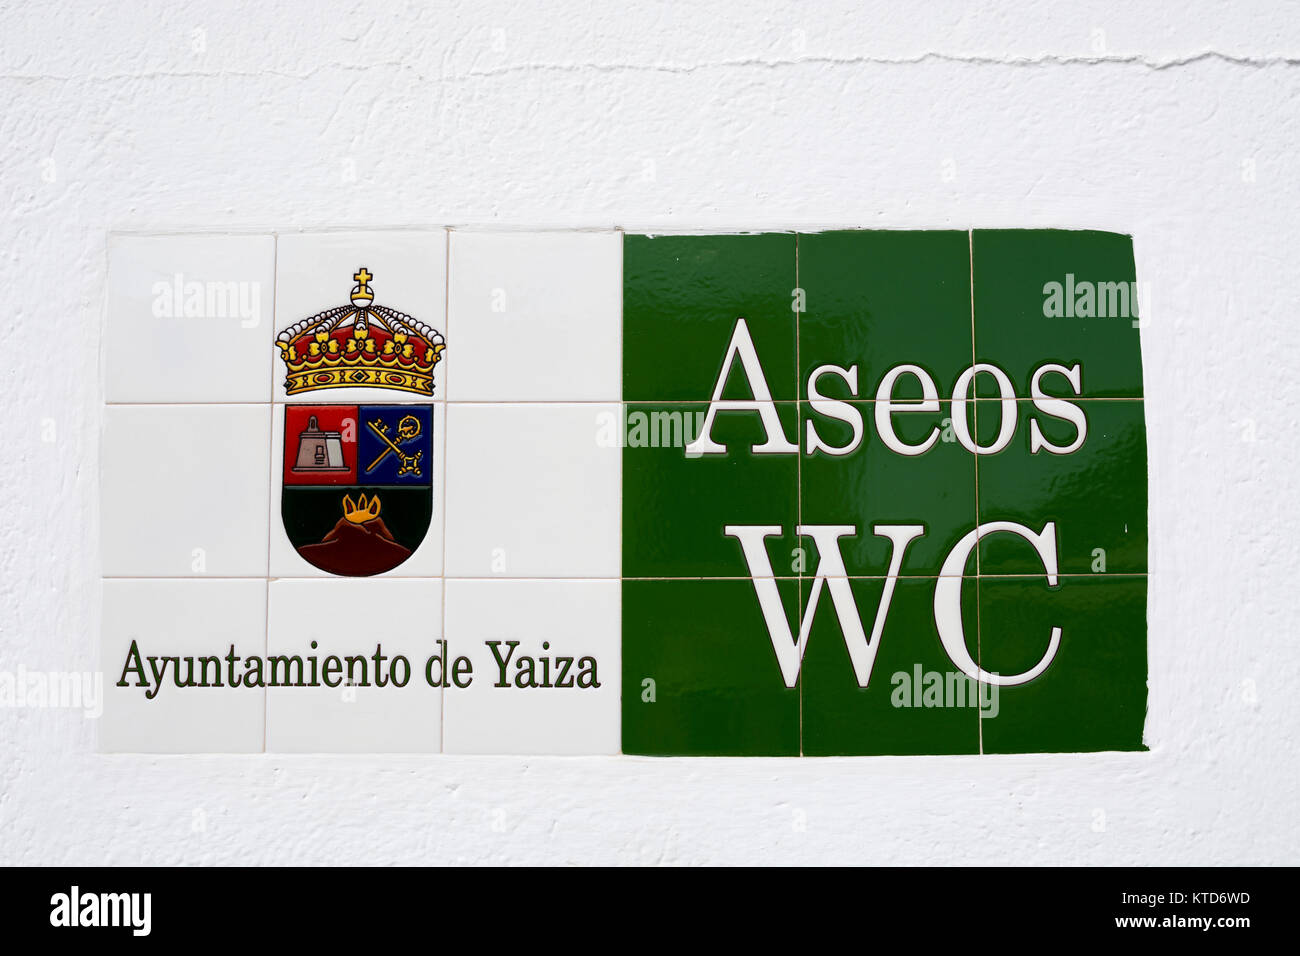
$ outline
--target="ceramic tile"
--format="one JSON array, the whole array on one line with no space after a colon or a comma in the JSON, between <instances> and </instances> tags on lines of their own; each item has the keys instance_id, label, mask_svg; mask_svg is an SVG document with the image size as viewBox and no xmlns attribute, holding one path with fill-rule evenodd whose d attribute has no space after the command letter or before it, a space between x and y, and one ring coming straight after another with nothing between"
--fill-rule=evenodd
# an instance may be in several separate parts
<instances>
[{"instance_id":1,"label":"ceramic tile","mask_svg":"<svg viewBox=\"0 0 1300 956\"><path fill-rule=\"evenodd\" d=\"M757 454L754 449L772 442L797 440L798 411L795 402L777 403L771 435L758 411L719 411L709 428L706 404L630 404L626 406L622 502L622 573L627 577L732 577L797 575L795 526L798 518L798 459L796 454ZM726 525L769 525L783 530L766 539L769 567L749 567L739 541L725 532ZM715 447L706 453L705 440Z\"/></svg>"},{"instance_id":2,"label":"ceramic tile","mask_svg":"<svg viewBox=\"0 0 1300 956\"><path fill-rule=\"evenodd\" d=\"M854 605L837 608L831 582L822 583L803 660L802 749L810 756L896 754L979 754L980 713L996 714L997 699L993 692L965 675L945 653L935 626L936 578L899 578L889 587L884 579L854 579L847 582ZM961 621L972 646L977 626L975 579L964 579L970 583L960 593ZM802 580L804 616L815 589L811 578ZM874 626L888 592L880 634L873 643ZM853 645L863 671L860 675L848 648Z\"/></svg>"},{"instance_id":3,"label":"ceramic tile","mask_svg":"<svg viewBox=\"0 0 1300 956\"><path fill-rule=\"evenodd\" d=\"M616 580L500 580L448 580L446 626L449 656L469 658L473 675L465 687L447 687L444 700L444 747L450 753L560 754L613 754L620 749L620 583Z\"/></svg>"},{"instance_id":4,"label":"ceramic tile","mask_svg":"<svg viewBox=\"0 0 1300 956\"><path fill-rule=\"evenodd\" d=\"M330 580L275 580L269 585L268 655L302 659L306 682L310 683L314 656L319 686L284 686L267 688L266 739L269 752L439 752L441 736L442 688L430 685L426 677L429 658L439 653L442 630L442 580L334 579ZM331 665L330 657L345 659Z\"/></svg>"},{"instance_id":5,"label":"ceramic tile","mask_svg":"<svg viewBox=\"0 0 1300 956\"><path fill-rule=\"evenodd\" d=\"M584 232L502 233L453 231L450 235L448 324L456 325L456 359L447 374L447 399L455 401L620 401L621 393L622 234L617 232Z\"/></svg>"},{"instance_id":6,"label":"ceramic tile","mask_svg":"<svg viewBox=\"0 0 1300 956\"><path fill-rule=\"evenodd\" d=\"M768 234L713 236L626 236L624 243L623 320L623 399L640 402L708 401L725 373L724 399L751 399L761 385L747 374L743 355L751 354L762 371L762 380L774 400L796 399L795 239L792 234ZM753 350L731 350L742 338Z\"/></svg>"},{"instance_id":7,"label":"ceramic tile","mask_svg":"<svg viewBox=\"0 0 1300 956\"><path fill-rule=\"evenodd\" d=\"M270 574L274 577L364 576L437 577L443 570L445 404L391 406L364 402L357 404L276 405L273 414L270 460ZM373 522L348 520L349 503L356 518L362 496L366 497L368 510L378 509ZM403 459L382 440L381 433L394 438Z\"/></svg>"},{"instance_id":8,"label":"ceramic tile","mask_svg":"<svg viewBox=\"0 0 1300 956\"><path fill-rule=\"evenodd\" d=\"M758 601L752 580L641 581L626 580L623 584L623 752L632 754L661 755L793 756L799 753L799 685L787 686ZM798 634L799 581L767 579L766 585L776 588L790 633Z\"/></svg>"},{"instance_id":9,"label":"ceramic tile","mask_svg":"<svg viewBox=\"0 0 1300 956\"><path fill-rule=\"evenodd\" d=\"M99 725L99 749L104 752L187 753L220 752L260 752L263 748L264 690L259 687L231 686L245 677L243 658L264 655L266 643L266 582L262 580L110 580L103 582L103 611L100 649L104 688L104 710ZM180 671L174 663L162 658L180 658ZM154 678L155 665L163 681Z\"/></svg>"},{"instance_id":10,"label":"ceramic tile","mask_svg":"<svg viewBox=\"0 0 1300 956\"><path fill-rule=\"evenodd\" d=\"M101 527L103 564L105 576L265 576L271 406L195 405L191 406L110 406L105 409L101 453Z\"/></svg>"},{"instance_id":11,"label":"ceramic tile","mask_svg":"<svg viewBox=\"0 0 1300 956\"><path fill-rule=\"evenodd\" d=\"M796 756L800 750L800 688L786 686L751 580L625 581L623 585L623 752L669 756ZM777 590L790 632L797 634L798 580L767 580Z\"/></svg>"},{"instance_id":12,"label":"ceramic tile","mask_svg":"<svg viewBox=\"0 0 1300 956\"><path fill-rule=\"evenodd\" d=\"M104 341L105 400L110 403L269 402L270 390L266 377L272 340L275 248L273 235L110 236L109 238L108 300Z\"/></svg>"},{"instance_id":13,"label":"ceramic tile","mask_svg":"<svg viewBox=\"0 0 1300 956\"><path fill-rule=\"evenodd\" d=\"M1146 611L1147 580L1145 576L1061 576L1057 588L1049 587L1041 573L1036 578L986 577L979 579L979 660L984 669L1012 679L1037 667L1049 650L1054 626L1060 628L1058 648L1045 671L1028 682L1000 687L998 715L981 721L984 753L1075 752L1145 749L1142 740L1147 698Z\"/></svg>"},{"instance_id":14,"label":"ceramic tile","mask_svg":"<svg viewBox=\"0 0 1300 956\"><path fill-rule=\"evenodd\" d=\"M977 456L980 522L1011 521L1040 533L1048 522L1053 522L1061 573L1130 573L1147 571L1147 463L1143 401L1100 400L1074 402L1069 415L1082 415L1086 428L1081 446L1067 453L1054 453L1044 447L1034 454L1035 430L1048 445L1064 451L1078 442L1079 428L1053 407L1049 415L1030 402L1018 401L1015 431L1001 452ZM1014 534L999 533L981 540L979 571L986 574L1035 574L1043 572L1042 562L1029 543ZM980 400L977 407L979 442L986 447L995 447L999 440L1003 402Z\"/></svg>"},{"instance_id":15,"label":"ceramic tile","mask_svg":"<svg viewBox=\"0 0 1300 956\"><path fill-rule=\"evenodd\" d=\"M446 230L396 231L280 234L277 241L276 272L274 395L277 402L393 403L442 401L444 360L450 349L446 326Z\"/></svg>"},{"instance_id":16,"label":"ceramic tile","mask_svg":"<svg viewBox=\"0 0 1300 956\"><path fill-rule=\"evenodd\" d=\"M447 575L465 577L619 577L620 453L618 438L620 407L612 404L452 405L448 407L447 450Z\"/></svg>"},{"instance_id":17,"label":"ceramic tile","mask_svg":"<svg viewBox=\"0 0 1300 956\"><path fill-rule=\"evenodd\" d=\"M968 232L967 231L836 231L798 236L799 285L806 293L806 308L799 318L800 397L809 397L808 380L817 369L829 365L858 370L858 389L855 394L842 378L832 373L819 377L820 393L830 398L874 398L922 399L922 382L918 374L899 374L883 394L878 391L889 370L910 365L925 372L940 396L947 397L960 374L972 364L971 288Z\"/></svg>"},{"instance_id":18,"label":"ceramic tile","mask_svg":"<svg viewBox=\"0 0 1300 956\"><path fill-rule=\"evenodd\" d=\"M1033 373L1043 365L1080 366L1081 394L1090 398L1113 397L1138 398L1143 396L1137 305L1147 290L1136 282L1132 237L1114 233L1055 230L974 230L973 239L975 340L977 361L994 365L1006 373L1017 397L1032 397ZM993 398L999 394L991 375L979 375L979 395Z\"/></svg>"},{"instance_id":19,"label":"ceramic tile","mask_svg":"<svg viewBox=\"0 0 1300 956\"><path fill-rule=\"evenodd\" d=\"M872 532L877 525L919 525L925 530L907 544L899 570L905 576L938 576L946 556L975 523L975 456L957 440L948 402L936 403L932 412L922 403L842 403L833 413L853 420L846 422L818 412L814 404L800 403L805 437L810 423L822 448L802 458L800 508L802 524L855 526L857 534L840 539L845 568L849 576L883 576L888 573L893 549L890 537ZM815 541L807 536L801 541L807 555L806 574L815 574L819 557ZM956 573L975 573L973 560L970 568ZM881 424L888 430L882 438Z\"/></svg>"}]
</instances>

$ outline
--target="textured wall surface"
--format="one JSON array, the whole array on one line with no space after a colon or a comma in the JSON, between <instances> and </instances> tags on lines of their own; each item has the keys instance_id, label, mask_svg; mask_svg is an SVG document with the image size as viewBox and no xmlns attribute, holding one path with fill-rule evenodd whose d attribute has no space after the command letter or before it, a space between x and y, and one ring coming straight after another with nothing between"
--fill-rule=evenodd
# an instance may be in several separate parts
<instances>
[{"instance_id":1,"label":"textured wall surface","mask_svg":"<svg viewBox=\"0 0 1300 956\"><path fill-rule=\"evenodd\" d=\"M98 756L94 722L69 709L0 709L0 863L381 862L1297 863L1300 859L1296 610L1300 512L1295 503L1300 392L1296 289L1300 287L1300 19L1286 3L1036 4L968 0L912 10L878 0L817 4L556 3L544 12L511 1L437 4L53 2L8 4L0 14L0 181L4 196L0 280L7 306L0 429L4 519L0 524L0 670L87 670L94 665L99 613L98 471L106 233L110 231L444 224L733 228L1079 226L1131 232L1151 307L1142 329L1150 459L1150 753L1125 755L806 760L221 757Z\"/></svg>"}]
</instances>

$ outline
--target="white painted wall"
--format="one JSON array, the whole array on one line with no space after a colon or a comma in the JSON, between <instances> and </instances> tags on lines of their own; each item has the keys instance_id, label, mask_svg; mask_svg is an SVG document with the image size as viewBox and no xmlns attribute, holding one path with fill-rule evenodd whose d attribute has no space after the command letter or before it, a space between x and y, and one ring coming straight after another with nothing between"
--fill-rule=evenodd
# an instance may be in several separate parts
<instances>
[{"instance_id":1,"label":"white painted wall","mask_svg":"<svg viewBox=\"0 0 1300 956\"><path fill-rule=\"evenodd\" d=\"M1297 503L1300 336L1300 18L1287 3L1012 3L977 0L916 7L878 0L813 4L556 2L546 13L513 1L416 4L216 2L8 4L0 15L0 284L6 304L0 425L0 670L91 668L98 629L99 340L107 230L463 223L753 229L782 226L1091 226L1132 232L1153 308L1144 336L1152 502L1149 755L807 760L120 757L94 754L94 724L64 710L0 709L0 863L381 862L1297 863L1300 508Z\"/></svg>"}]
</instances>

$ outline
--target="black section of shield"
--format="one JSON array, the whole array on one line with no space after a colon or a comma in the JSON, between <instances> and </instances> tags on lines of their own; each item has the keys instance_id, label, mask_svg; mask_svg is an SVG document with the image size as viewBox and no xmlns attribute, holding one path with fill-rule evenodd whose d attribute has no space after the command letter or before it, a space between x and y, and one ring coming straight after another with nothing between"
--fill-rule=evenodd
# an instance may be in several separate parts
<instances>
[{"instance_id":1,"label":"black section of shield","mask_svg":"<svg viewBox=\"0 0 1300 956\"><path fill-rule=\"evenodd\" d=\"M430 487L362 486L311 487L285 486L282 491L282 516L287 535L299 554L315 566L330 573L348 576L365 576L382 573L398 566L417 549L425 537L432 515L432 497ZM363 494L368 499L378 496L382 507L377 518L362 525L345 520L345 495L355 505Z\"/></svg>"}]
</instances>

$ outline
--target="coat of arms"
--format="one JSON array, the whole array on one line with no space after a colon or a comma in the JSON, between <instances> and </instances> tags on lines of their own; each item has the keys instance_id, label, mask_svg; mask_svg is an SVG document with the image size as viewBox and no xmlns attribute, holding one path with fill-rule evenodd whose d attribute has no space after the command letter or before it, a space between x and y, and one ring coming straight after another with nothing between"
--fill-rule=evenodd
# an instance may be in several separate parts
<instances>
[{"instance_id":1,"label":"coat of arms","mask_svg":"<svg viewBox=\"0 0 1300 956\"><path fill-rule=\"evenodd\" d=\"M286 534L299 554L317 568L337 575L364 576L389 571L404 562L422 542L432 517L433 457L433 414L428 404L357 404L286 405L281 510ZM355 274L350 303L299 321L278 334L277 345L287 368L287 395L334 388L372 388L433 397L433 371L446 345L440 333L409 315L374 304L370 272L363 267Z\"/></svg>"}]
</instances>

